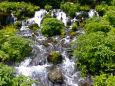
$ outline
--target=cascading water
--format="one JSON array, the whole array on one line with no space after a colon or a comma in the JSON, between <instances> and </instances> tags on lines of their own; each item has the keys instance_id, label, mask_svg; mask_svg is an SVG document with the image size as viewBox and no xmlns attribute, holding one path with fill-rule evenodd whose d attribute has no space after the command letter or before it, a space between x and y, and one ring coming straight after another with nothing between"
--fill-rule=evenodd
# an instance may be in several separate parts
<instances>
[{"instance_id":1,"label":"cascading water","mask_svg":"<svg viewBox=\"0 0 115 86\"><path fill-rule=\"evenodd\" d=\"M21 73L22 74L26 76L30 76L34 79L38 81L40 84L40 86L79 86L80 81L85 81L84 79L80 77L80 74L78 70L77 72L74 66L75 66L75 61L74 61L72 56L70 56L71 52L68 52L68 49L70 49L71 45L72 42L75 41L76 37L75 37L71 39L69 35L67 33L65 37L66 38L60 38L59 36L55 36L48 38L42 35L39 30L37 30L38 34L34 36L32 36L33 33L28 27L29 24L37 23L40 27L41 22L43 18L48 12L45 10L41 9L40 11L36 11L35 14L36 15L32 18L27 20L26 22L22 21L22 26L18 34L19 35L23 37L30 37L30 38L35 40L35 44L30 46L33 48L34 55L32 57L28 57L23 61L21 62L19 66L13 68L16 70L17 74ZM62 84L52 84L48 79L48 74L51 70L51 66L52 68L53 64L47 62L47 57L52 51L56 51L62 54L63 59L62 63L57 65L56 68L62 72L63 78L64 79ZM68 17L65 12L64 12L59 9L55 9L51 11L51 15L62 21L65 25L66 27L68 20L69 17ZM80 30L76 32L82 34L84 33L84 31ZM75 18L70 21L74 20L73 21L73 22L78 21L80 21L79 20ZM76 18L77 16L81 13L76 13ZM51 41L51 40L55 40L56 42ZM34 83L33 86L36 86ZM95 15L91 15L90 17ZM71 29L70 27L69 31ZM68 31L67 28L66 31ZM89 14L90 15L90 11Z\"/></svg>"}]
</instances>

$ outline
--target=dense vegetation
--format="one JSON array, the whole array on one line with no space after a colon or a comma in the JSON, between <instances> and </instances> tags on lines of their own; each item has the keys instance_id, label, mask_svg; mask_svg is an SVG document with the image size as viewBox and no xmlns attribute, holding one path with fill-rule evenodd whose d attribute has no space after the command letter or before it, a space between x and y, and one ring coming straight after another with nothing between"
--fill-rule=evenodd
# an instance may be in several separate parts
<instances>
[{"instance_id":1,"label":"dense vegetation","mask_svg":"<svg viewBox=\"0 0 115 86\"><path fill-rule=\"evenodd\" d=\"M0 86L29 86L34 83L38 83L37 84L39 83L37 82L36 81L31 79L30 77L26 77L22 75L20 75L17 77L14 76L15 73L16 75L16 73L13 68L9 67L6 65L0 63Z\"/></svg>"},{"instance_id":2,"label":"dense vegetation","mask_svg":"<svg viewBox=\"0 0 115 86\"><path fill-rule=\"evenodd\" d=\"M19 2L9 2L5 1L7 2L1 2L0 5L0 12L8 14L6 13L11 13L12 11L17 18L18 19L24 19L26 15L27 18L28 17L32 17L34 15L34 11L37 10L41 9L40 8L39 6L32 5L31 3ZM24 17L24 15L25 15L25 16Z\"/></svg>"},{"instance_id":3,"label":"dense vegetation","mask_svg":"<svg viewBox=\"0 0 115 86\"><path fill-rule=\"evenodd\" d=\"M55 18L47 18L42 22L41 29L42 34L46 35L47 36L60 35L63 28L63 23Z\"/></svg>"},{"instance_id":4,"label":"dense vegetation","mask_svg":"<svg viewBox=\"0 0 115 86\"><path fill-rule=\"evenodd\" d=\"M93 8L94 9L99 13L99 17L88 18L81 21L79 26L77 23L72 24L70 38L77 35L76 31L78 31L80 27L81 28L85 31L85 34L82 34L78 36L76 40L72 45L74 46L73 51L74 60L75 59L77 59L76 67L80 70L81 70L81 74L85 77L89 76L93 76L93 85L96 86L115 86L115 0L62 0L11 0L0 0L0 14L3 15L10 15L12 12L14 15L18 20L22 20L26 21L29 17L33 17L36 10L43 8L50 12L45 16L43 18L42 23L40 27L39 28L37 24L31 24L27 27L36 33L35 32L38 28L41 32L41 33L47 37L56 36L54 35L59 35L62 37L66 36L65 35L65 28L67 29L62 22L51 16L50 10L57 8L62 10L66 12L69 16L74 17L75 17L75 13L79 11L87 12L91 9ZM26 56L31 55L32 51L30 44L34 42L26 38L21 37L17 35L17 30L15 29L20 29L22 25L21 21L17 22L13 25L7 26L1 26L0 24L0 86L30 86L32 83L37 82L33 80L29 77L26 77L22 75L20 75L16 77L16 73L13 68L7 66L8 63L12 64L13 63L17 64L21 61L23 61ZM62 56L58 53L56 52L52 52L50 56L50 61L54 64L58 64L62 62Z\"/></svg>"},{"instance_id":5,"label":"dense vegetation","mask_svg":"<svg viewBox=\"0 0 115 86\"><path fill-rule=\"evenodd\" d=\"M17 61L15 62L19 61L18 62L24 59L24 57L28 55L29 51L30 53L32 49L31 50L31 46L30 48L29 45L30 41L29 40L16 35L16 31L14 27L12 26L6 26L8 27L4 27L3 30L0 30L0 60L3 62L7 62L8 61L13 62Z\"/></svg>"},{"instance_id":6,"label":"dense vegetation","mask_svg":"<svg viewBox=\"0 0 115 86\"><path fill-rule=\"evenodd\" d=\"M94 17L86 20L86 25L85 23L84 29L86 33L82 35L78 36L78 38L74 43L73 45L77 44L76 48L74 50L74 54L73 52L74 58L77 58L78 60L75 66L81 70L82 70L82 75L84 76L88 75L92 75L94 76L94 80L93 85L96 86L113 86L115 85L114 80L115 80L114 76L115 66L115 60L114 62L115 56L115 21L115 16L114 14L115 10L115 6L112 5L114 4L110 4L109 1L106 1L99 5L96 5L95 9L100 13L98 14L102 17ZM107 2L109 3L106 3Z\"/></svg>"}]
</instances>

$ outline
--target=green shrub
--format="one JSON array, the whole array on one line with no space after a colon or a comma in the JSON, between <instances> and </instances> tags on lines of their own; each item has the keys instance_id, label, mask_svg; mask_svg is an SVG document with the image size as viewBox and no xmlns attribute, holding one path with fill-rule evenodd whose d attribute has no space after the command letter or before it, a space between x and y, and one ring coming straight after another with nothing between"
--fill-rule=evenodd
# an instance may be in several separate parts
<instances>
[{"instance_id":1,"label":"green shrub","mask_svg":"<svg viewBox=\"0 0 115 86\"><path fill-rule=\"evenodd\" d=\"M3 61L14 62L16 62L14 61L19 62L24 59L24 57L28 56L29 54L27 53L30 53L32 49L29 45L30 43L30 41L29 40L16 35L16 31L15 31L14 27L9 26L4 28L2 29L4 30L0 30L0 54L1 52L0 59Z\"/></svg>"},{"instance_id":2,"label":"green shrub","mask_svg":"<svg viewBox=\"0 0 115 86\"><path fill-rule=\"evenodd\" d=\"M100 31L102 31L106 33L110 31L111 29L110 23L108 21L94 17L93 19L88 20L85 26L85 32L88 33Z\"/></svg>"},{"instance_id":3,"label":"green shrub","mask_svg":"<svg viewBox=\"0 0 115 86\"><path fill-rule=\"evenodd\" d=\"M15 26L16 30L17 29L21 28L22 24L21 22L16 22L14 26Z\"/></svg>"},{"instance_id":4,"label":"green shrub","mask_svg":"<svg viewBox=\"0 0 115 86\"><path fill-rule=\"evenodd\" d=\"M77 24L72 24L72 29L73 31L77 31L78 29L78 28Z\"/></svg>"},{"instance_id":5,"label":"green shrub","mask_svg":"<svg viewBox=\"0 0 115 86\"><path fill-rule=\"evenodd\" d=\"M114 74L109 75L105 74L102 74L102 75L94 77L93 86L115 86L115 76L112 75Z\"/></svg>"},{"instance_id":6,"label":"green shrub","mask_svg":"<svg viewBox=\"0 0 115 86\"><path fill-rule=\"evenodd\" d=\"M80 11L84 11L88 12L90 9L91 8L87 5L83 6L80 6Z\"/></svg>"},{"instance_id":7,"label":"green shrub","mask_svg":"<svg viewBox=\"0 0 115 86\"><path fill-rule=\"evenodd\" d=\"M52 56L51 61L52 62L55 64L61 63L62 62L62 58L61 54L60 54L56 52L52 52L51 55Z\"/></svg>"},{"instance_id":8,"label":"green shrub","mask_svg":"<svg viewBox=\"0 0 115 86\"><path fill-rule=\"evenodd\" d=\"M44 8L48 11L52 9L52 6L48 5L44 5L46 6Z\"/></svg>"},{"instance_id":9,"label":"green shrub","mask_svg":"<svg viewBox=\"0 0 115 86\"><path fill-rule=\"evenodd\" d=\"M28 27L29 29L36 30L38 29L38 24L30 24Z\"/></svg>"},{"instance_id":10,"label":"green shrub","mask_svg":"<svg viewBox=\"0 0 115 86\"><path fill-rule=\"evenodd\" d=\"M0 3L0 12L3 12L3 13L11 13L11 12L14 12L14 14L18 19L23 19L26 16L26 17L32 17L34 15L34 12L35 10L39 10L40 9L40 7L31 4L31 3L25 3L25 2L7 2L7 1L3 2ZM23 15L23 14L25 14ZM26 15L24 16L24 15Z\"/></svg>"},{"instance_id":11,"label":"green shrub","mask_svg":"<svg viewBox=\"0 0 115 86\"><path fill-rule=\"evenodd\" d=\"M46 14L43 18L42 21L47 18L53 18L51 15L51 13Z\"/></svg>"},{"instance_id":12,"label":"green shrub","mask_svg":"<svg viewBox=\"0 0 115 86\"><path fill-rule=\"evenodd\" d=\"M96 8L96 11L100 14L98 15L102 16L106 13L107 7L107 5L96 5L95 10Z\"/></svg>"},{"instance_id":13,"label":"green shrub","mask_svg":"<svg viewBox=\"0 0 115 86\"><path fill-rule=\"evenodd\" d=\"M114 35L110 35L106 36L106 34L102 32L94 32L96 33L91 33L87 35L86 34L82 35L80 35L74 43L73 45L77 44L77 46L74 50L74 53L73 54L75 59L77 56L77 66L78 64L80 68L84 74L90 73L90 74L94 75L99 74L103 72L108 72L106 71L110 72L115 71L115 67L114 63L115 63L114 59L115 55L115 37Z\"/></svg>"},{"instance_id":14,"label":"green shrub","mask_svg":"<svg viewBox=\"0 0 115 86\"><path fill-rule=\"evenodd\" d=\"M62 28L63 30L63 23L55 18L46 18L43 22L41 26L41 30L42 34L46 35L47 36L60 35L61 33Z\"/></svg>"},{"instance_id":15,"label":"green shrub","mask_svg":"<svg viewBox=\"0 0 115 86\"><path fill-rule=\"evenodd\" d=\"M107 18L105 19L109 21L111 25L115 27L115 10L111 10L107 11L105 16L103 17Z\"/></svg>"},{"instance_id":16,"label":"green shrub","mask_svg":"<svg viewBox=\"0 0 115 86\"><path fill-rule=\"evenodd\" d=\"M61 4L60 8L64 11L68 13L70 16L74 17L76 12L79 11L80 11L80 7L79 4L75 4L70 2L66 2L65 4Z\"/></svg>"},{"instance_id":17,"label":"green shrub","mask_svg":"<svg viewBox=\"0 0 115 86\"><path fill-rule=\"evenodd\" d=\"M33 80L29 77L24 76L22 75L18 75L20 76L16 77L13 75L17 73L13 70L13 68L7 66L0 63L0 86L29 86L34 83L34 82L38 84L38 82L34 80Z\"/></svg>"}]
</instances>

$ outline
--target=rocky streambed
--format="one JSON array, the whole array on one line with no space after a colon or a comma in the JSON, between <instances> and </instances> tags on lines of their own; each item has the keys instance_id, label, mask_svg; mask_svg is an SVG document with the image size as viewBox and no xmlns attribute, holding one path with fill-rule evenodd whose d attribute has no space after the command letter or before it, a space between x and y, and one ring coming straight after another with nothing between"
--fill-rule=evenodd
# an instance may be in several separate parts
<instances>
[{"instance_id":1,"label":"rocky streambed","mask_svg":"<svg viewBox=\"0 0 115 86\"><path fill-rule=\"evenodd\" d=\"M72 18L66 14L66 13L59 9L54 9L50 11L52 16L63 22L65 26L65 37L61 38L63 37L58 36L46 37L40 33L39 29L35 31L32 30L27 27L31 24L37 23L40 27L43 17L50 12L45 11L47 10L42 9L40 10L35 12L35 13L34 17L29 19L25 21L18 21L22 23L21 29L20 27L19 32L17 35L21 35L20 36L32 39L35 43L30 45L33 49L33 55L29 57L28 57L17 66L14 66L15 71L16 69L17 75L21 73L22 74L26 76L30 76L34 79L38 81L40 84L40 86L90 86L91 79L84 80L80 75L80 71L74 67L76 62L77 61L73 60L71 44L75 41L78 35L86 33L81 29L83 28L79 28L78 31L75 31L76 34L73 36L71 36L71 26L73 23L77 23L80 25L81 22L87 17L99 16L98 15L98 13L94 10L92 9L88 12L76 12L76 16L73 18ZM56 52L60 54L61 56L60 62L56 64L55 64L50 61L51 55L52 52ZM13 20L15 24L17 22L16 18L13 16L12 16L14 20ZM36 86L35 82L32 86Z\"/></svg>"}]
</instances>

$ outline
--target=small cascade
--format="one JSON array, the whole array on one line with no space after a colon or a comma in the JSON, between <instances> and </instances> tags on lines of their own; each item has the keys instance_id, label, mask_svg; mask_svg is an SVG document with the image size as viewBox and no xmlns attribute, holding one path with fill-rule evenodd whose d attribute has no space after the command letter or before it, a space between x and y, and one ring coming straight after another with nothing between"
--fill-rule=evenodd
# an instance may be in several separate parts
<instances>
[{"instance_id":1,"label":"small cascade","mask_svg":"<svg viewBox=\"0 0 115 86\"><path fill-rule=\"evenodd\" d=\"M50 12L45 11L47 10L42 9L40 10L35 12L35 14L33 18L27 20L28 25L29 24L33 24L36 23L40 26L43 18L45 15L49 13ZM66 13L59 9L54 9L52 10L51 11L51 16L55 17L59 20L63 22L66 27L67 24L67 19L68 21Z\"/></svg>"},{"instance_id":2,"label":"small cascade","mask_svg":"<svg viewBox=\"0 0 115 86\"><path fill-rule=\"evenodd\" d=\"M89 19L90 18L91 18L95 16L99 16L98 12L96 10L92 9L88 12Z\"/></svg>"},{"instance_id":3,"label":"small cascade","mask_svg":"<svg viewBox=\"0 0 115 86\"><path fill-rule=\"evenodd\" d=\"M67 52L69 51L67 50L71 48L71 44L75 41L77 37L76 36L72 38L67 33L71 30L71 26L70 27L69 29L66 29L66 33L65 38L62 38L59 36L46 37L40 33L39 29L35 31L39 34L33 36L33 34L34 32L28 28L28 25L31 24L37 23L40 27L43 17L48 13L46 10L42 9L40 10L35 12L35 13L34 17L27 20L26 22L22 21L22 26L20 30L19 31L18 35L22 36L23 37L27 37L33 39L35 42L36 43L30 46L34 49L33 50L34 55L30 57L28 57L23 61L18 65L20 66L15 66L14 69L16 70L17 74L21 74L20 73L26 76L30 76L34 79L38 81L40 84L40 86L79 86L79 84L82 80L83 82L87 81L80 77L80 71L76 70L75 67L75 62L77 62L73 60L72 52L71 51ZM54 66L53 64L48 62L47 59L48 55L54 51L59 52L62 56L63 59L61 64L56 65L56 69L57 69L61 72L63 76L63 80L62 84L54 84L48 79L48 75L51 70L52 66ZM87 13L83 12L76 12L76 15L74 19L71 19L70 18L67 14L59 9L54 9L50 11L52 16L63 22L65 26L66 26L69 20L70 19L71 21L71 25L74 23L74 22L78 22L80 23L84 18L88 17L88 13L89 15L89 17L95 16L93 13L96 11L91 11ZM81 29L77 31L78 34L82 34L86 33ZM31 86L36 86L35 84ZM53 41L51 40L55 40L55 42ZM98 16L97 13L96 15Z\"/></svg>"},{"instance_id":4,"label":"small cascade","mask_svg":"<svg viewBox=\"0 0 115 86\"><path fill-rule=\"evenodd\" d=\"M32 24L37 23L40 27L41 23L41 22L44 16L46 15L47 11L43 9L40 10L35 12L35 13L34 17L28 20L27 19L27 23Z\"/></svg>"}]
</instances>

